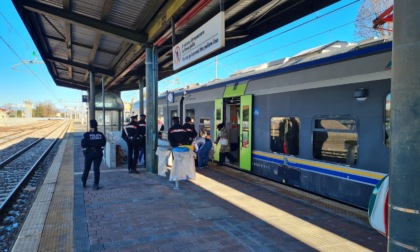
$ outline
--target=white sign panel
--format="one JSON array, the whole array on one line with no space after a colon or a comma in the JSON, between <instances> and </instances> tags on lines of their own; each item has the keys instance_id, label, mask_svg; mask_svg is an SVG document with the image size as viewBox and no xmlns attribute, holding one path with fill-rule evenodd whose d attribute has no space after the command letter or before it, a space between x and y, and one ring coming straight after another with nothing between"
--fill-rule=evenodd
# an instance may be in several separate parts
<instances>
[{"instance_id":1,"label":"white sign panel","mask_svg":"<svg viewBox=\"0 0 420 252\"><path fill-rule=\"evenodd\" d=\"M214 17L176 45L173 49L173 70L176 70L196 60L221 48L225 46L225 29L224 12L221 12Z\"/></svg>"}]
</instances>

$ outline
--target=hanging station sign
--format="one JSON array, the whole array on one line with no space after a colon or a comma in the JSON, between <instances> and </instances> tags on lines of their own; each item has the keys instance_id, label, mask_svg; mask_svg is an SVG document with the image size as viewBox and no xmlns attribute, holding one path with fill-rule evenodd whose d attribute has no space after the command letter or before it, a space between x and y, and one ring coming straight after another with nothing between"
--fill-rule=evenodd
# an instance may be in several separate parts
<instances>
[{"instance_id":1,"label":"hanging station sign","mask_svg":"<svg viewBox=\"0 0 420 252\"><path fill-rule=\"evenodd\" d=\"M173 70L176 70L195 61L200 58L213 52L225 46L225 23L224 12L219 12L219 13L202 26L180 42L181 43L176 44L172 51L173 53Z\"/></svg>"}]
</instances>

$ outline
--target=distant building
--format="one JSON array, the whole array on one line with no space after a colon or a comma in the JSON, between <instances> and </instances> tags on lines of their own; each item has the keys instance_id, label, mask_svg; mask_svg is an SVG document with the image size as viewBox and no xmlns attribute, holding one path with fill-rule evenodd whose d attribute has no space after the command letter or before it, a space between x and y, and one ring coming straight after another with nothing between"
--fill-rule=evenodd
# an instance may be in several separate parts
<instances>
[{"instance_id":1,"label":"distant building","mask_svg":"<svg viewBox=\"0 0 420 252\"><path fill-rule=\"evenodd\" d=\"M32 101L28 100L27 100L23 103L25 103L25 113L24 111L25 118L32 118L32 109L33 111L32 104L33 104Z\"/></svg>"}]
</instances>

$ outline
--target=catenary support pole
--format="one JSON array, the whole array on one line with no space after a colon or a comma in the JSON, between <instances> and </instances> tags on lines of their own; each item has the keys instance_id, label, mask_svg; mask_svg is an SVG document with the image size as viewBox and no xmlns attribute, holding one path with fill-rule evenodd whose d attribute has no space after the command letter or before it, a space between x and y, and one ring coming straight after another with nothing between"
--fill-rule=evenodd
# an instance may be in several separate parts
<instances>
[{"instance_id":1,"label":"catenary support pole","mask_svg":"<svg viewBox=\"0 0 420 252\"><path fill-rule=\"evenodd\" d=\"M95 88L94 75L95 75L93 71L90 71L90 82L89 99L89 120L91 120L95 119ZM89 126L89 122L87 122L88 124Z\"/></svg>"},{"instance_id":2,"label":"catenary support pole","mask_svg":"<svg viewBox=\"0 0 420 252\"><path fill-rule=\"evenodd\" d=\"M420 56L420 31L418 24L420 5L420 0L405 0L403 1L395 1L394 8L394 26L392 63L391 104L391 146L390 165L389 206L388 251L420 251L420 155L420 74L418 63Z\"/></svg>"}]
</instances>

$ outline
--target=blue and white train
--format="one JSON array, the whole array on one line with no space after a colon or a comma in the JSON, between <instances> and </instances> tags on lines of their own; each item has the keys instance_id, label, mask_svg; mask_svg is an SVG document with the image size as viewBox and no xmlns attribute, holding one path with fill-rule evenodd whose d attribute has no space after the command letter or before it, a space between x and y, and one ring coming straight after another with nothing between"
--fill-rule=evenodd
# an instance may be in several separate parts
<instances>
[{"instance_id":1,"label":"blue and white train","mask_svg":"<svg viewBox=\"0 0 420 252\"><path fill-rule=\"evenodd\" d=\"M226 79L216 81L202 85L194 85L170 92L174 99L166 94L159 95L158 114L167 127L168 117L177 116L189 116L194 119L197 132L206 132L216 138L216 124L225 122L229 128L232 153L238 160L229 166L272 180L363 209L368 209L369 198L375 185L387 174L389 169L390 143L389 134L391 95L391 59L392 41L385 39L373 39L357 43L350 43L338 41L302 52L292 57L278 60L236 72ZM218 147L216 147L214 159L218 159Z\"/></svg>"}]
</instances>

